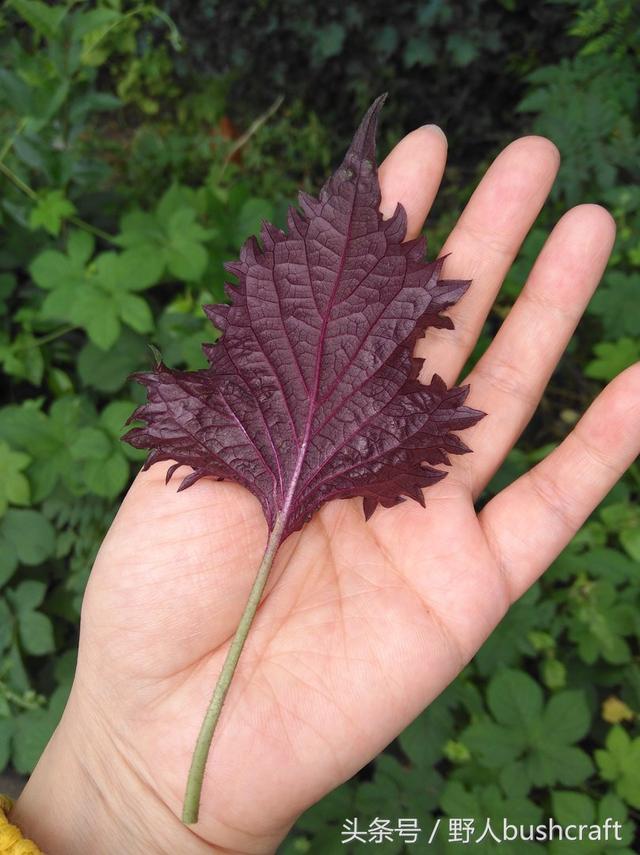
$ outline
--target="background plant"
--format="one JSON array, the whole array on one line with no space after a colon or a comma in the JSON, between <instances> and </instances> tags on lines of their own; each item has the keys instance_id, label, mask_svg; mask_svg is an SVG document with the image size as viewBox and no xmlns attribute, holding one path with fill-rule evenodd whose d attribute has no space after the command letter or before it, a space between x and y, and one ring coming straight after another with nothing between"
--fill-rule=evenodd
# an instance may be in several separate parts
<instances>
[{"instance_id":1,"label":"background plant","mask_svg":"<svg viewBox=\"0 0 640 855\"><path fill-rule=\"evenodd\" d=\"M451 166L429 225L430 250L434 255L483 167L501 146L521 132L545 133L560 146L563 162L557 187L511 271L474 354L477 359L513 303L545 235L567 206L584 200L604 203L617 219L618 236L610 268L518 448L510 455L483 500L550 451L606 381L640 356L640 201L637 88L639 15L630 0L588 0L527 5L519 0L328 4L242 2L140 3L123 0L47 3L36 0L11 0L0 13L0 353L4 392L0 415L0 764L28 774L58 719L72 680L82 593L98 545L141 458L118 438L141 389L127 379L131 371L151 365L151 343L174 368L202 366L200 342L212 336L199 305L224 298L222 262L235 256L240 243L265 217L281 224L298 187L316 189L339 157L356 118L379 91L391 91L383 129L387 144L416 125L436 120L450 137ZM560 822L593 822L606 815L625 821L626 837L620 845L573 848L588 853L631 852L640 806L640 583L640 469L636 463L550 570L513 608L459 679L374 762L304 815L281 848L285 854L349 852L339 839L343 820L357 816L365 828L375 820L418 816L425 835L438 818L461 817L533 822L551 814ZM395 834L393 841L370 844L386 854L415 849ZM442 831L432 846L435 852L459 849ZM574 851L556 843L545 852Z\"/></svg>"}]
</instances>

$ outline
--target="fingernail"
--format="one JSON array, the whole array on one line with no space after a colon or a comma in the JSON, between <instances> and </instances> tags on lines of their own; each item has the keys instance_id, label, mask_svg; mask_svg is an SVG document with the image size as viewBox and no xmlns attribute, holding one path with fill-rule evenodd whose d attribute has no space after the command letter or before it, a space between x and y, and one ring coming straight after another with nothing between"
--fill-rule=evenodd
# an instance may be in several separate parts
<instances>
[{"instance_id":1,"label":"fingernail","mask_svg":"<svg viewBox=\"0 0 640 855\"><path fill-rule=\"evenodd\" d=\"M443 131L441 127L435 124L426 124L422 126L422 129L432 131L440 135L445 141L447 140L445 132Z\"/></svg>"}]
</instances>

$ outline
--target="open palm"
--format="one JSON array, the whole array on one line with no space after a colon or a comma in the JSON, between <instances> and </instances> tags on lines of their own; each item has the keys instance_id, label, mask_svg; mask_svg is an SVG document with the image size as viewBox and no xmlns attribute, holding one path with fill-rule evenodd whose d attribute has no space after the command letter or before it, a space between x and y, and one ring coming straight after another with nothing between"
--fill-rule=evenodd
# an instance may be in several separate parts
<instances>
[{"instance_id":1,"label":"open palm","mask_svg":"<svg viewBox=\"0 0 640 855\"><path fill-rule=\"evenodd\" d=\"M639 447L640 370L636 364L605 389L563 444L534 469L495 498L477 516L474 501L528 422L547 382L605 266L615 236L612 220L604 209L586 204L567 213L554 228L513 310L471 376L470 405L490 414L463 436L475 453L456 459L448 477L427 491L427 509L412 502L376 514L365 524L360 499L327 504L302 531L290 536L280 551L216 731L206 775L199 824L185 833L181 852L211 851L211 846L246 852L271 852L301 811L353 774L386 745L456 676L514 601L537 579L636 455ZM79 664L71 704L109 747L142 792L151 793L172 823L178 821L192 751L205 709L264 550L267 531L258 502L239 485L202 480L181 494L163 484L167 464L158 464L136 478L101 549L90 579L83 610ZM426 356L425 379L436 371L450 384L457 379L505 275L549 191L559 163L555 147L545 139L529 136L510 145L490 167L446 244L445 277L473 278L471 290L451 312L456 331L430 330L417 355ZM385 215L401 200L408 211L410 237L420 231L445 167L446 143L439 129L425 126L406 137L387 158L380 171Z\"/></svg>"}]
</instances>

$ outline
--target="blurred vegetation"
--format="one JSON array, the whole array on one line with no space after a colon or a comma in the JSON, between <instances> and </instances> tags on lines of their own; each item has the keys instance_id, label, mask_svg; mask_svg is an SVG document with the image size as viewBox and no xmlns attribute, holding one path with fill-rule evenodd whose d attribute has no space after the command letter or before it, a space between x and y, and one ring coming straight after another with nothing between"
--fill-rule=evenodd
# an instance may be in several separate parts
<instances>
[{"instance_id":1,"label":"blurred vegetation","mask_svg":"<svg viewBox=\"0 0 640 855\"><path fill-rule=\"evenodd\" d=\"M640 356L640 170L638 94L640 16L632 0L557 0L546 4L503 0L307 4L297 0L163 2L9 0L0 13L0 353L4 391L0 420L0 766L30 772L58 719L72 680L82 591L98 546L141 458L119 440L124 420L142 393L127 375L150 364L152 343L172 367L201 367L200 343L213 337L199 306L223 298L222 262L236 256L241 242L265 217L281 224L299 186L314 191L338 159L364 108L381 91L390 90L382 131L381 150L419 123L438 122L450 136L451 163L440 199L429 221L430 252L434 255L490 157L519 133L539 132L556 141L564 159L556 189L513 266L473 357L481 354L517 296L549 229L569 204L602 202L616 217L618 236L611 264L529 427L484 498L517 476L559 442L604 383ZM340 841L344 819L357 817L364 832L374 820L418 817L424 844L438 816L444 824L429 850L447 852L463 845L446 842L448 817L473 817L482 831L486 817L533 823L550 814L559 822L589 822L608 816L626 823L622 843L528 845L528 852L631 853L640 804L640 469L636 463L542 580L517 603L460 678L376 760L302 817L281 849L285 855L360 851ZM395 830L375 851L396 854L417 848ZM490 853L498 847L488 839L478 851Z\"/></svg>"}]
</instances>

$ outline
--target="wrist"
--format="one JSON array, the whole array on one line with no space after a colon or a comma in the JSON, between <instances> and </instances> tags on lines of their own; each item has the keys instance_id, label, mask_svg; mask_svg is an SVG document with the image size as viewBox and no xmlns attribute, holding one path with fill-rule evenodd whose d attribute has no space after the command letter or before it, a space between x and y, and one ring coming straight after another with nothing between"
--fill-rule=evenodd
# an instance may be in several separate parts
<instances>
[{"instance_id":1,"label":"wrist","mask_svg":"<svg viewBox=\"0 0 640 855\"><path fill-rule=\"evenodd\" d=\"M262 841L252 838L234 847L235 841L225 835L224 847L205 841L181 822L175 814L145 783L112 744L107 745L83 726L72 695L61 721L11 813L11 820L48 855L80 855L89 851L93 855L177 852L186 855L209 853L269 855L275 851L280 840Z\"/></svg>"}]
</instances>

